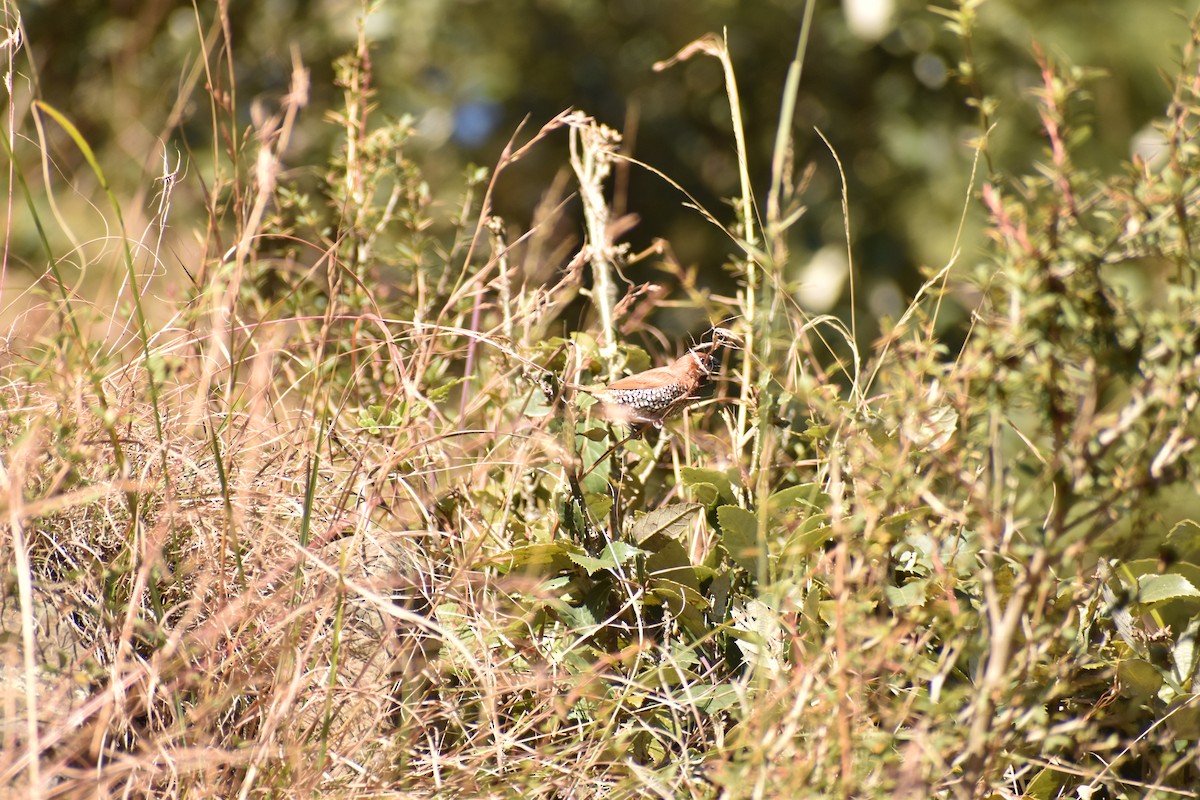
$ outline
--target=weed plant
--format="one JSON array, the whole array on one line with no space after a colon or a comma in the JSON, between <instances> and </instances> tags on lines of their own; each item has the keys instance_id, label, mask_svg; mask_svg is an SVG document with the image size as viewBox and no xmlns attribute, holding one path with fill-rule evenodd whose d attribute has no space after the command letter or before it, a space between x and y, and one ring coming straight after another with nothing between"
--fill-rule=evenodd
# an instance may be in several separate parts
<instances>
[{"instance_id":1,"label":"weed plant","mask_svg":"<svg viewBox=\"0 0 1200 800\"><path fill-rule=\"evenodd\" d=\"M728 234L736 296L716 296L693 272L666 265L669 289L628 279L659 253L631 253L609 204L611 170L619 161L675 181L624 154L620 134L577 110L517 133L493 169L469 171L456 204L438 203L411 153L411 124L377 117L367 36L336 66L344 107L308 109L308 72L297 58L290 92L246 129L231 113L215 27L203 66L211 93L187 98L211 109L212 153L167 154L147 212L115 193L68 109L52 109L18 82L7 95L8 241L38 242L37 280L22 297L3 297L10 323L0 368L0 485L3 606L0 612L0 783L22 796L303 797L1195 797L1200 781L1200 711L1194 686L1200 658L1200 527L1194 522L1200 365L1199 26L1184 44L1157 154L1101 173L1078 167L1089 73L1034 52L1042 83L1032 95L1047 142L1043 159L1006 172L988 161L988 132L1004 120L969 56L957 68L980 113L974 180L962 188L964 214L987 214L989 238L982 252L954 250L876 342L858 341L855 320L808 315L797 305L788 231L804 214L804 177L789 156L809 15L788 77L769 183L750 181L735 75L724 39L706 36L664 63L715 57L723 66L741 182L728 213L692 207ZM656 327L667 304L685 318L732 328L743 346L726 352L717 390L683 416L602 458L619 432L594 419L580 390L681 354L686 332ZM565 254L552 233L569 204L552 189L528 225L492 213L499 178L533 148L563 148L584 213L585 247ZM288 163L298 118L315 113L341 129L341 147L325 166ZM108 230L97 238L56 206L90 194ZM179 192L204 209L186 248L172 227ZM969 55L976 2L945 14ZM950 303L970 309L970 325L950 344L941 321ZM9 37L4 54L12 77L37 44Z\"/></svg>"}]
</instances>

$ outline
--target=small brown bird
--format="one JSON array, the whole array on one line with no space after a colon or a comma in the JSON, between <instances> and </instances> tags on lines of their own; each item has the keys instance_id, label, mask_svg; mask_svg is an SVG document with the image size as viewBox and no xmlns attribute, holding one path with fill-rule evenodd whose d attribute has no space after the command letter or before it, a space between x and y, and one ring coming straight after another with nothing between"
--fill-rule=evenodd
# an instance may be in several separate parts
<instances>
[{"instance_id":1,"label":"small brown bird","mask_svg":"<svg viewBox=\"0 0 1200 800\"><path fill-rule=\"evenodd\" d=\"M659 429L665 420L699 398L698 392L708 383L710 376L717 370L717 361L711 353L721 342L715 341L696 346L667 366L655 368L617 380L603 389L591 393L600 401L600 413L609 421L632 426L650 424Z\"/></svg>"}]
</instances>

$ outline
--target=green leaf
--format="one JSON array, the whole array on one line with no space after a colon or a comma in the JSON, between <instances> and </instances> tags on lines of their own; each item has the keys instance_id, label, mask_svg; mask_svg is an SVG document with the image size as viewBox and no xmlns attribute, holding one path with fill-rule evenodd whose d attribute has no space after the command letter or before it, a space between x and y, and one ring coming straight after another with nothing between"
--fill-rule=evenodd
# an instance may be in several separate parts
<instances>
[{"instance_id":1,"label":"green leaf","mask_svg":"<svg viewBox=\"0 0 1200 800\"><path fill-rule=\"evenodd\" d=\"M588 494L585 498L588 509L591 515L598 520L603 520L609 513L613 504L613 496L606 494Z\"/></svg>"},{"instance_id":2,"label":"green leaf","mask_svg":"<svg viewBox=\"0 0 1200 800\"><path fill-rule=\"evenodd\" d=\"M758 561L758 519L753 513L737 506L721 506L716 511L722 534L722 542L734 562L748 572L756 573Z\"/></svg>"},{"instance_id":3,"label":"green leaf","mask_svg":"<svg viewBox=\"0 0 1200 800\"><path fill-rule=\"evenodd\" d=\"M675 539L687 532L697 514L703 511L703 506L696 503L682 503L669 505L651 512L635 521L630 532L632 539L639 545L645 544L651 537L662 536L671 539Z\"/></svg>"},{"instance_id":4,"label":"green leaf","mask_svg":"<svg viewBox=\"0 0 1200 800\"><path fill-rule=\"evenodd\" d=\"M599 347L594 337L587 333L582 331L576 331L571 334L571 338L574 342L580 356L586 358L593 358L598 356L599 352Z\"/></svg>"},{"instance_id":5,"label":"green leaf","mask_svg":"<svg viewBox=\"0 0 1200 800\"><path fill-rule=\"evenodd\" d=\"M1139 603L1152 604L1183 598L1200 599L1200 591L1186 578L1179 574L1170 573L1166 574L1141 576L1138 580L1138 592L1137 599Z\"/></svg>"},{"instance_id":6,"label":"green leaf","mask_svg":"<svg viewBox=\"0 0 1200 800\"><path fill-rule=\"evenodd\" d=\"M561 366L566 362L567 340L561 337L551 337L547 339L538 340L531 343L531 353L541 356L553 356L555 360L542 365L549 369L554 369L556 365Z\"/></svg>"},{"instance_id":7,"label":"green leaf","mask_svg":"<svg viewBox=\"0 0 1200 800\"><path fill-rule=\"evenodd\" d=\"M599 624L599 619L592 608L588 604L574 605L563 602L555 602L550 605L559 618L574 630L585 630Z\"/></svg>"},{"instance_id":8,"label":"green leaf","mask_svg":"<svg viewBox=\"0 0 1200 800\"><path fill-rule=\"evenodd\" d=\"M897 608L920 606L924 604L926 598L928 583L928 579L910 580L902 586L885 586L885 595L890 605Z\"/></svg>"},{"instance_id":9,"label":"green leaf","mask_svg":"<svg viewBox=\"0 0 1200 800\"><path fill-rule=\"evenodd\" d=\"M647 594L658 600L661 604L667 606L673 613L680 614L685 606L705 611L709 606L708 601L693 588L683 583L665 578L656 578L651 581L651 588Z\"/></svg>"},{"instance_id":10,"label":"green leaf","mask_svg":"<svg viewBox=\"0 0 1200 800\"><path fill-rule=\"evenodd\" d=\"M570 559L576 564L582 567L590 576L601 570L616 566L616 562L609 558L595 558L582 554L573 554L569 555Z\"/></svg>"},{"instance_id":11,"label":"green leaf","mask_svg":"<svg viewBox=\"0 0 1200 800\"><path fill-rule=\"evenodd\" d=\"M740 694L738 689L729 684L691 683L684 687L685 696L698 709L706 713L711 714L723 711L737 705L740 701Z\"/></svg>"},{"instance_id":12,"label":"green leaf","mask_svg":"<svg viewBox=\"0 0 1200 800\"><path fill-rule=\"evenodd\" d=\"M588 572L589 576L603 569L614 569L618 566L628 563L635 557L646 552L626 543L617 541L609 543L600 553L598 557L593 558L582 553L569 552L568 556L574 563L582 567Z\"/></svg>"},{"instance_id":13,"label":"green leaf","mask_svg":"<svg viewBox=\"0 0 1200 800\"><path fill-rule=\"evenodd\" d=\"M509 572L520 569L539 571L546 567L551 571L558 571L568 566L574 554L581 552L576 546L561 542L553 542L526 545L512 549L507 553L493 558L489 562L495 565L503 572Z\"/></svg>"},{"instance_id":14,"label":"green leaf","mask_svg":"<svg viewBox=\"0 0 1200 800\"><path fill-rule=\"evenodd\" d=\"M41 101L36 101L34 105L53 119L64 129L77 146L99 181L102 188L107 192L110 188L94 152L84 136L70 120L55 108Z\"/></svg>"},{"instance_id":15,"label":"green leaf","mask_svg":"<svg viewBox=\"0 0 1200 800\"><path fill-rule=\"evenodd\" d=\"M454 602L444 602L435 606L432 613L439 624L450 630L467 630L470 620L470 615L462 605Z\"/></svg>"},{"instance_id":16,"label":"green leaf","mask_svg":"<svg viewBox=\"0 0 1200 800\"><path fill-rule=\"evenodd\" d=\"M678 619L688 632L695 636L702 636L707 633L703 613L709 607L707 601L692 587L665 578L658 578L651 581L651 586L646 596L647 603L651 605L659 604L665 607Z\"/></svg>"},{"instance_id":17,"label":"green leaf","mask_svg":"<svg viewBox=\"0 0 1200 800\"><path fill-rule=\"evenodd\" d=\"M682 467L680 471L682 482L689 487L695 487L706 484L711 485L717 489L721 497L729 503L736 503L736 498L732 480L727 474L717 470L692 467Z\"/></svg>"},{"instance_id":18,"label":"green leaf","mask_svg":"<svg viewBox=\"0 0 1200 800\"><path fill-rule=\"evenodd\" d=\"M698 502L706 507L710 507L716 504L721 498L720 491L715 485L707 483L698 483L690 485L693 498Z\"/></svg>"},{"instance_id":19,"label":"green leaf","mask_svg":"<svg viewBox=\"0 0 1200 800\"><path fill-rule=\"evenodd\" d=\"M654 451L643 438L626 442L624 447L627 452L638 461L643 462L651 462L655 461L657 457Z\"/></svg>"},{"instance_id":20,"label":"green leaf","mask_svg":"<svg viewBox=\"0 0 1200 800\"><path fill-rule=\"evenodd\" d=\"M607 440L608 434L606 430L600 427L592 427L579 432L579 435L593 442L603 442Z\"/></svg>"},{"instance_id":21,"label":"green leaf","mask_svg":"<svg viewBox=\"0 0 1200 800\"><path fill-rule=\"evenodd\" d=\"M687 553L682 544L675 540L665 540L658 550L647 557L645 565L647 575L652 579L665 579L684 585L697 592L699 591L699 581Z\"/></svg>"},{"instance_id":22,"label":"green leaf","mask_svg":"<svg viewBox=\"0 0 1200 800\"><path fill-rule=\"evenodd\" d=\"M821 513L807 516L787 539L782 552L788 557L804 557L825 544L832 536L832 532L829 522L828 515Z\"/></svg>"},{"instance_id":23,"label":"green leaf","mask_svg":"<svg viewBox=\"0 0 1200 800\"><path fill-rule=\"evenodd\" d=\"M625 352L625 362L624 367L632 373L636 373L644 371L651 367L651 360L648 353L643 349L634 345L626 345L622 348Z\"/></svg>"},{"instance_id":24,"label":"green leaf","mask_svg":"<svg viewBox=\"0 0 1200 800\"><path fill-rule=\"evenodd\" d=\"M1184 694L1174 699L1163 716L1176 738L1191 741L1200 740L1200 696L1193 694Z\"/></svg>"},{"instance_id":25,"label":"green leaf","mask_svg":"<svg viewBox=\"0 0 1200 800\"><path fill-rule=\"evenodd\" d=\"M467 381L467 378L461 377L452 380L440 386L434 387L430 389L425 393L425 397L433 404L441 403L446 399L453 388Z\"/></svg>"},{"instance_id":26,"label":"green leaf","mask_svg":"<svg viewBox=\"0 0 1200 800\"><path fill-rule=\"evenodd\" d=\"M681 687L684 692L698 680L698 676L692 671L684 668L678 664L669 662L648 670L638 675L636 681L636 691L643 701L648 699L661 697L664 687Z\"/></svg>"},{"instance_id":27,"label":"green leaf","mask_svg":"<svg viewBox=\"0 0 1200 800\"><path fill-rule=\"evenodd\" d=\"M801 435L804 440L811 442L818 442L826 439L831 429L829 425L811 425L803 431Z\"/></svg>"},{"instance_id":28,"label":"green leaf","mask_svg":"<svg viewBox=\"0 0 1200 800\"><path fill-rule=\"evenodd\" d=\"M1188 624L1184 631L1180 633L1174 645L1171 649L1172 664L1176 679L1181 682L1194 675L1196 670L1198 657L1197 648L1197 635L1200 631L1200 619L1193 618Z\"/></svg>"},{"instance_id":29,"label":"green leaf","mask_svg":"<svg viewBox=\"0 0 1200 800\"><path fill-rule=\"evenodd\" d=\"M838 601L832 600L818 600L817 605L817 613L821 621L829 625L836 624L839 619L848 618L852 619L857 615L867 615L873 613L878 604L877 600L869 599L852 600L848 603L843 603L840 611Z\"/></svg>"},{"instance_id":30,"label":"green leaf","mask_svg":"<svg viewBox=\"0 0 1200 800\"><path fill-rule=\"evenodd\" d=\"M1149 575L1166 574L1179 574L1186 578L1195 586L1200 587L1200 565L1187 561L1175 561L1166 571L1162 570L1162 562L1157 558L1147 558L1121 562L1118 573L1127 584L1133 579ZM1175 547L1178 552L1181 544L1189 551L1193 546L1200 547L1200 537L1195 545L1179 541L1169 542L1170 546Z\"/></svg>"},{"instance_id":31,"label":"green leaf","mask_svg":"<svg viewBox=\"0 0 1200 800\"><path fill-rule=\"evenodd\" d=\"M611 453L600 464L595 463L607 452L609 448L604 440L594 441L587 438L580 437L579 448L579 455L586 469L592 470L581 481L582 488L589 493L599 494L606 492L608 479L610 477L613 459L622 457L619 451Z\"/></svg>"},{"instance_id":32,"label":"green leaf","mask_svg":"<svg viewBox=\"0 0 1200 800\"><path fill-rule=\"evenodd\" d=\"M1040 800L1050 800L1057 797L1067 778L1067 773L1057 771L1047 766L1041 770L1027 786L1023 796Z\"/></svg>"},{"instance_id":33,"label":"green leaf","mask_svg":"<svg viewBox=\"0 0 1200 800\"><path fill-rule=\"evenodd\" d=\"M1118 666L1118 676L1123 694L1130 697L1152 697L1157 693L1164 683L1164 679L1158 670L1151 664L1143 659L1134 659L1122 660Z\"/></svg>"},{"instance_id":34,"label":"green leaf","mask_svg":"<svg viewBox=\"0 0 1200 800\"><path fill-rule=\"evenodd\" d=\"M775 492L769 496L766 504L769 513L774 514L792 508L801 507L823 512L831 503L827 495L820 491L816 484L803 484L794 486Z\"/></svg>"}]
</instances>

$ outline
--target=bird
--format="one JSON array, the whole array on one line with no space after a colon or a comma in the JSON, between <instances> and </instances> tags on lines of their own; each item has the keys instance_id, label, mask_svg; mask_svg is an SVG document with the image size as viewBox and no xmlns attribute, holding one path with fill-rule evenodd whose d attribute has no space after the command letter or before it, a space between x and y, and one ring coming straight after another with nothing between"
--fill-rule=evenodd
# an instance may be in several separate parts
<instances>
[{"instance_id":1,"label":"bird","mask_svg":"<svg viewBox=\"0 0 1200 800\"><path fill-rule=\"evenodd\" d=\"M654 368L622 378L590 394L599 401L601 416L615 423L636 427L651 426L661 428L665 420L699 399L699 391L706 386L719 364L713 354L719 346L732 343L731 335L718 328L712 341L692 347L683 355L667 366Z\"/></svg>"},{"instance_id":2,"label":"bird","mask_svg":"<svg viewBox=\"0 0 1200 800\"><path fill-rule=\"evenodd\" d=\"M711 341L692 347L682 356L669 365L650 369L618 380L601 388L574 387L594 397L601 416L614 423L628 427L630 432L611 446L580 475L572 477L577 497L583 497L578 484L630 439L640 438L650 426L661 429L665 420L699 399L699 392L708 382L718 366L714 352L724 345L740 350L741 340L728 329L713 327Z\"/></svg>"}]
</instances>

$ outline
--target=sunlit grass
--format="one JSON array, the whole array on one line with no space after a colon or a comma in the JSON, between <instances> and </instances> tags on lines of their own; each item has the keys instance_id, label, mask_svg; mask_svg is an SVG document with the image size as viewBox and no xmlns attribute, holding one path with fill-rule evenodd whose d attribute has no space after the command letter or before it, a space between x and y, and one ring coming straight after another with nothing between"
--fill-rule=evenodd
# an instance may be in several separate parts
<instances>
[{"instance_id":1,"label":"sunlit grass","mask_svg":"<svg viewBox=\"0 0 1200 800\"><path fill-rule=\"evenodd\" d=\"M6 569L0 635L0 782L30 796L895 797L1141 796L1195 796L1194 638L1200 578L1193 523L1168 517L1160 495L1192 490L1200 348L1197 336L1194 42L1186 49L1172 117L1162 123L1171 159L1091 176L1071 162L1079 73L1044 61L1036 104L1049 142L1045 162L1012 179L984 168L985 130L962 214L987 212L993 242L985 255L951 252L877 343L859 341L857 320L803 312L787 269L809 170L791 174L791 123L808 28L804 26L767 188L751 181L733 68L722 37L704 37L677 57L716 57L723 66L741 180L737 201L721 212L698 208L735 246L736 296L718 297L680 269L678 294L623 281L631 254L608 206L610 166L621 159L679 188L677 180L622 154L619 135L578 110L518 132L490 172L470 171L454 208L439 206L408 148L411 126L374 114L367 37L336 66L344 107L318 110L344 137L330 161L301 171L287 156L308 97L308 71L297 59L289 92L245 132L213 101L211 127L239 142L211 176L164 167L140 231L67 110L38 106L81 156L69 185L96 187L113 242L86 269L112 271L111 304L88 298L80 246L56 253L56 242L79 238L39 195L65 158L31 134L10 145L10 204L26 208L44 259L38 289L15 299L0 383L0 496ZM575 389L672 359L715 324L737 332L712 395L660 431L623 444ZM586 243L543 280L555 218L569 211L554 188L529 229L492 213L512 166L531 148L560 148L576 179ZM1167 296L1134 300L1106 279L1107 269L1149 263ZM205 217L175 226L172 192L184 181L204 183ZM954 350L933 335L947 305L973 303L972 324ZM700 322L694 331L657 328L664 298ZM950 18L967 42L976 23L966 8ZM168 285L164 270L184 254L186 282Z\"/></svg>"}]
</instances>

